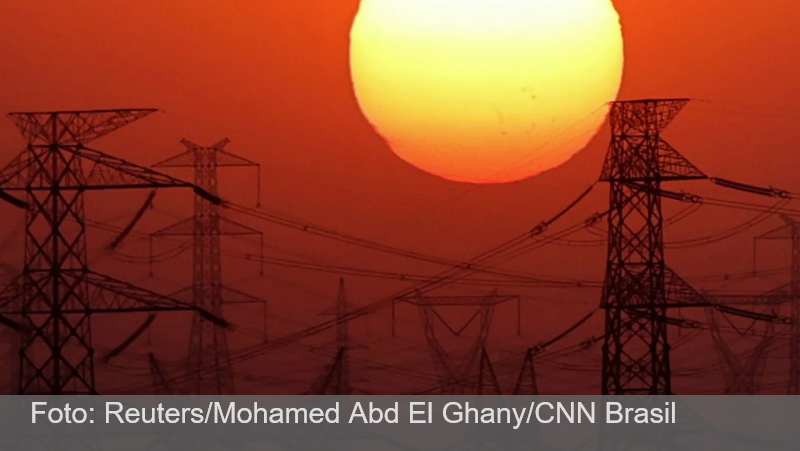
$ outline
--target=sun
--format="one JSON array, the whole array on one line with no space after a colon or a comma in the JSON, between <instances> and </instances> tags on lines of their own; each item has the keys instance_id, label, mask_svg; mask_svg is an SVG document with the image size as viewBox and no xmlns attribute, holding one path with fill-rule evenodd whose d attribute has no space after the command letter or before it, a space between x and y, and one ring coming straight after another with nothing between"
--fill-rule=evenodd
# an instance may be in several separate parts
<instances>
[{"instance_id":1,"label":"sun","mask_svg":"<svg viewBox=\"0 0 800 451\"><path fill-rule=\"evenodd\" d=\"M400 158L425 171L453 181L477 183L501 183L523 179L563 164L588 143L603 123L607 114L606 103L615 100L620 86L623 67L623 43L619 17L610 0L362 0L351 31L350 63L355 93L362 112Z\"/></svg>"}]
</instances>

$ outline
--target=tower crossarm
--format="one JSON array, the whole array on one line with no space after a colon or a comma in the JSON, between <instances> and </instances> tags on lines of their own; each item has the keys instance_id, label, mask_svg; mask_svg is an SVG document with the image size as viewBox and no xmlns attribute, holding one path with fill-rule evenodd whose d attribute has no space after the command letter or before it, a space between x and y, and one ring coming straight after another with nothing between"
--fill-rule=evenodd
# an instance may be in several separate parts
<instances>
[{"instance_id":1,"label":"tower crossarm","mask_svg":"<svg viewBox=\"0 0 800 451\"><path fill-rule=\"evenodd\" d=\"M59 146L64 159L73 165L75 159L90 165L83 178L67 176L57 181L60 190L79 190L83 191L96 190L140 188L192 188L197 195L215 204L221 204L222 200L199 186L107 154L101 151L77 145L77 146ZM46 173L46 168L42 168L41 156L50 150L31 147L19 155L0 172L0 188L7 191L31 191L52 189L54 180L50 180Z\"/></svg>"},{"instance_id":2,"label":"tower crossarm","mask_svg":"<svg viewBox=\"0 0 800 451\"><path fill-rule=\"evenodd\" d=\"M781 286L761 294L718 294L702 293L694 288L669 268L665 268L666 303L665 307L674 308L711 307L723 313L756 320L783 323L785 319L775 314L758 312L736 307L734 305L766 306L775 305L785 302L789 302L791 298L786 286Z\"/></svg>"},{"instance_id":3,"label":"tower crossarm","mask_svg":"<svg viewBox=\"0 0 800 451\"><path fill-rule=\"evenodd\" d=\"M48 145L54 142L65 144L86 144L96 139L112 132L132 122L136 121L157 111L157 109L110 109L104 110L33 112L13 112L9 115L23 136L29 144Z\"/></svg>"},{"instance_id":4,"label":"tower crossarm","mask_svg":"<svg viewBox=\"0 0 800 451\"><path fill-rule=\"evenodd\" d=\"M137 312L186 311L190 310L196 311L206 319L217 326L228 327L229 323L222 318L195 306L151 291L105 275L92 272L85 273L75 272L64 272L62 276L65 283L73 283L79 279L87 284L87 298L89 302L85 304L66 306L60 311L64 314L79 314ZM51 314L50 308L42 302L31 302L28 307L21 311L13 301L8 301L0 307L0 313L15 315L23 314L28 315Z\"/></svg>"},{"instance_id":5,"label":"tower crossarm","mask_svg":"<svg viewBox=\"0 0 800 451\"><path fill-rule=\"evenodd\" d=\"M646 182L676 180L706 179L708 177L662 138L661 133L687 104L690 99L648 99L633 101L620 101L612 103L610 112L612 132L612 142L601 173L601 181L620 182L641 181Z\"/></svg>"},{"instance_id":6,"label":"tower crossarm","mask_svg":"<svg viewBox=\"0 0 800 451\"><path fill-rule=\"evenodd\" d=\"M195 217L189 217L180 220L151 234L152 237L181 236L193 236L198 233L195 229ZM232 236L246 236L263 235L263 232L220 215L218 219L219 235Z\"/></svg>"},{"instance_id":7,"label":"tower crossarm","mask_svg":"<svg viewBox=\"0 0 800 451\"><path fill-rule=\"evenodd\" d=\"M642 99L630 101L623 101L611 102L612 113L620 118L613 123L612 132L616 135L636 136L657 135L665 129L691 100L687 98L676 98L674 99Z\"/></svg>"},{"instance_id":8,"label":"tower crossarm","mask_svg":"<svg viewBox=\"0 0 800 451\"><path fill-rule=\"evenodd\" d=\"M760 294L715 294L709 295L714 302L716 309L722 313L769 323L790 324L791 320L783 316L777 314L778 307L783 304L792 302L791 286L787 284ZM733 307L733 305L748 305L754 307L768 308L769 312L760 312Z\"/></svg>"},{"instance_id":9,"label":"tower crossarm","mask_svg":"<svg viewBox=\"0 0 800 451\"><path fill-rule=\"evenodd\" d=\"M224 150L224 149L231 141L226 138L207 148L199 146L192 142L184 139L180 142L188 149L186 151L163 160L153 165L153 167L166 168L172 168L195 167L197 164L197 159L196 152L205 149L211 149L215 154L214 165L218 167L257 167L261 164Z\"/></svg>"},{"instance_id":10,"label":"tower crossarm","mask_svg":"<svg viewBox=\"0 0 800 451\"><path fill-rule=\"evenodd\" d=\"M193 184L154 170L150 168L131 163L97 150L84 147L80 147L73 152L93 165L87 173L86 182L89 189L153 188L188 187L192 188L200 195L204 197L217 197L207 193L204 189Z\"/></svg>"},{"instance_id":11,"label":"tower crossarm","mask_svg":"<svg viewBox=\"0 0 800 451\"><path fill-rule=\"evenodd\" d=\"M454 306L476 306L495 305L511 301L515 301L519 300L519 296L515 295L502 295L497 294L490 296L445 296L423 297L416 295L395 298L399 302L405 302L414 305L423 305L435 307L438 306L447 307Z\"/></svg>"},{"instance_id":12,"label":"tower crossarm","mask_svg":"<svg viewBox=\"0 0 800 451\"><path fill-rule=\"evenodd\" d=\"M233 296L226 298L225 303L228 304L265 304L268 302L267 300L228 286L224 285L221 287L224 292L228 293Z\"/></svg>"}]
</instances>

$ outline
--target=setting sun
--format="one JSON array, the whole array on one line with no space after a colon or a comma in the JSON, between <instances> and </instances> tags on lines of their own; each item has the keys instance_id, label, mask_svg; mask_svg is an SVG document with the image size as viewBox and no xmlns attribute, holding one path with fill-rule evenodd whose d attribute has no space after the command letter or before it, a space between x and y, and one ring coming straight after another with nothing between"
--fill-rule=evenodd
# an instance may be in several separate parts
<instances>
[{"instance_id":1,"label":"setting sun","mask_svg":"<svg viewBox=\"0 0 800 451\"><path fill-rule=\"evenodd\" d=\"M623 44L618 15L610 0L363 0L351 31L351 69L356 94L361 110L398 156L419 168L449 180L476 183L497 183L521 180L562 164L585 146L605 120L605 103L615 99L621 82L623 63Z\"/></svg>"}]
</instances>

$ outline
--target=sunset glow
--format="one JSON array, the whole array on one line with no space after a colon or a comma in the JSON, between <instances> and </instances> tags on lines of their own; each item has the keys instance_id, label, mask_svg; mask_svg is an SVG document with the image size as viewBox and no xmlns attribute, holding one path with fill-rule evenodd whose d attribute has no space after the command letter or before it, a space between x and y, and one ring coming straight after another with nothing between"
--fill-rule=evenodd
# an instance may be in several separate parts
<instances>
[{"instance_id":1,"label":"sunset glow","mask_svg":"<svg viewBox=\"0 0 800 451\"><path fill-rule=\"evenodd\" d=\"M618 16L610 0L363 0L351 31L351 68L356 95L362 111L399 157L419 168L450 180L477 183L507 182L523 179L560 165L585 146L605 120L604 103L615 99L621 82L623 63L623 45Z\"/></svg>"}]
</instances>

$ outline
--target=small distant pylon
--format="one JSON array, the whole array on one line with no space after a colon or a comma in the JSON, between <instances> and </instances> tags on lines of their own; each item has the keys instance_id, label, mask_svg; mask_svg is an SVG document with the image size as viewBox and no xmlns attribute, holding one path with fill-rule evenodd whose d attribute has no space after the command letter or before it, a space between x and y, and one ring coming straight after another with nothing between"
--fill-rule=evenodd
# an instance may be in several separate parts
<instances>
[{"instance_id":1,"label":"small distant pylon","mask_svg":"<svg viewBox=\"0 0 800 451\"><path fill-rule=\"evenodd\" d=\"M481 357L479 362L477 388L475 393L478 395L502 395L502 391L498 380L490 359L485 347L481 349Z\"/></svg>"},{"instance_id":2,"label":"small distant pylon","mask_svg":"<svg viewBox=\"0 0 800 451\"><path fill-rule=\"evenodd\" d=\"M512 395L539 395L534 358L537 352L537 348L529 348L526 352Z\"/></svg>"},{"instance_id":3,"label":"small distant pylon","mask_svg":"<svg viewBox=\"0 0 800 451\"><path fill-rule=\"evenodd\" d=\"M773 322L756 319L750 320L752 324L737 330L745 330L752 334L760 337L755 346L743 354L734 352L720 331L718 317L723 314L712 308L706 308L706 314L712 338L722 365L722 374L725 380L726 394L735 395L755 395L759 394L761 382L772 345L775 341L775 327ZM742 297L754 303L762 303L767 306L766 316L777 317L779 300L786 299L790 287L783 285L758 296Z\"/></svg>"},{"instance_id":4,"label":"small distant pylon","mask_svg":"<svg viewBox=\"0 0 800 451\"><path fill-rule=\"evenodd\" d=\"M151 376L153 380L154 395L175 395L168 380L159 362L152 351L147 353L148 361L150 366Z\"/></svg>"},{"instance_id":5,"label":"small distant pylon","mask_svg":"<svg viewBox=\"0 0 800 451\"><path fill-rule=\"evenodd\" d=\"M172 388L172 385L164 371L152 348L152 331L149 329L147 343L148 350L147 355L153 387L153 395L174 395L176 394Z\"/></svg>"},{"instance_id":6,"label":"small distant pylon","mask_svg":"<svg viewBox=\"0 0 800 451\"><path fill-rule=\"evenodd\" d=\"M489 391L493 390L495 385L499 388L485 349L494 311L498 304L513 300L519 301L519 296L501 295L494 291L485 296L434 296L417 293L413 296L396 298L396 301L409 303L418 307L420 317L431 357L440 380L438 391L444 394L471 395L483 390L484 384L489 383ZM469 349L459 358L446 350L438 337L436 324L441 324L453 337L458 337L474 322L478 323L478 333ZM440 315L438 308L477 308L474 314L461 327L454 327ZM476 383L480 378L481 382Z\"/></svg>"},{"instance_id":7,"label":"small distant pylon","mask_svg":"<svg viewBox=\"0 0 800 451\"><path fill-rule=\"evenodd\" d=\"M725 381L725 395L757 395L767 358L767 351L774 339L772 332L772 323L765 323L768 329L764 331L764 335L759 340L757 345L746 354L743 358L738 356L730 348L727 342L720 332L716 311L712 309L707 309L708 318L711 329L711 334L722 364L722 371Z\"/></svg>"},{"instance_id":8,"label":"small distant pylon","mask_svg":"<svg viewBox=\"0 0 800 451\"><path fill-rule=\"evenodd\" d=\"M178 236L192 236L194 241L192 295L192 304L220 316L223 310L223 292L228 291L240 296L244 293L226 287L222 281L221 245L220 240L221 235L259 235L263 243L263 234L259 231L222 216L220 205L214 204L199 196L195 196L194 215L153 233L151 237ZM187 394L204 395L235 394L234 376L232 371L226 333L214 327L200 315L193 315L187 364L187 374L191 375L186 390ZM260 165L224 150L230 140L225 139L209 147L199 146L185 139L180 142L186 147L186 151L154 165L160 168L194 168L195 184L214 195L218 193L218 167L257 167L260 181ZM264 302L246 294L249 302Z\"/></svg>"},{"instance_id":9,"label":"small distant pylon","mask_svg":"<svg viewBox=\"0 0 800 451\"><path fill-rule=\"evenodd\" d=\"M349 356L350 346L349 321L344 320L349 310L344 278L340 278L334 313L337 321L336 332L336 354L321 376L316 380L309 391L309 394L318 395L350 395L353 391L351 384Z\"/></svg>"},{"instance_id":10,"label":"small distant pylon","mask_svg":"<svg viewBox=\"0 0 800 451\"><path fill-rule=\"evenodd\" d=\"M800 223L787 215L780 215L786 224L761 235L755 239L768 239L791 240L791 270L789 290L790 294L790 325L789 344L790 364L787 391L787 395L800 395Z\"/></svg>"}]
</instances>

